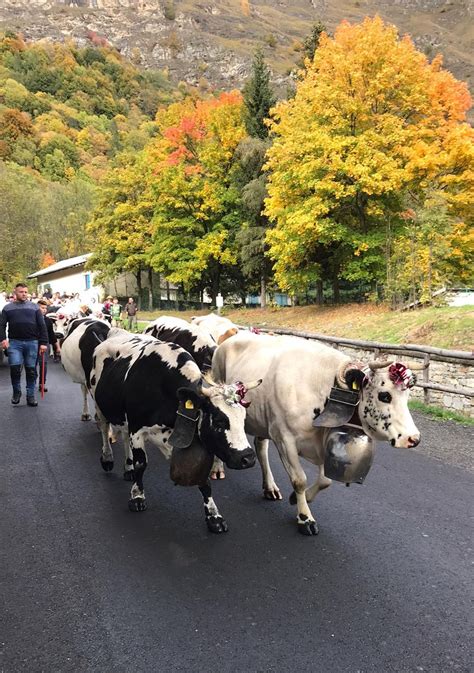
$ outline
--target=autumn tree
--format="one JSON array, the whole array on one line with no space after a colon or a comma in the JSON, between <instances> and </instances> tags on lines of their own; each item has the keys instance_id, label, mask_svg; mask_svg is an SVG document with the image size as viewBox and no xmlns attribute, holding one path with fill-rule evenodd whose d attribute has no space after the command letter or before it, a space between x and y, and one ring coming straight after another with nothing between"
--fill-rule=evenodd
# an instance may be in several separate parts
<instances>
[{"instance_id":1,"label":"autumn tree","mask_svg":"<svg viewBox=\"0 0 474 673\"><path fill-rule=\"evenodd\" d=\"M123 153L117 166L108 173L101 191L97 206L87 226L93 253L87 264L88 268L97 270L99 279L112 279L125 271L133 273L137 279L139 305L141 301L141 273L149 268L148 255L151 242L153 206L147 187L147 181L150 170L143 154L135 154Z\"/></svg>"},{"instance_id":2,"label":"autumn tree","mask_svg":"<svg viewBox=\"0 0 474 673\"><path fill-rule=\"evenodd\" d=\"M414 195L423 204L427 187L444 195L448 216L460 219L466 217L473 199L472 166L473 133L464 120L470 101L466 86L441 68L440 57L430 63L423 54L417 51L409 38L398 39L396 29L376 17L355 26L343 21L332 39L323 33L313 61L298 84L295 98L277 106L272 125L275 140L269 152L268 168L271 172L265 211L275 224L268 237L277 280L281 286L295 291L324 277L329 261L336 291L338 278L379 282L385 281L387 259L393 252L387 244L389 224L392 243L401 233L405 224L400 215L404 210L408 194Z\"/></svg>"},{"instance_id":3,"label":"autumn tree","mask_svg":"<svg viewBox=\"0 0 474 673\"><path fill-rule=\"evenodd\" d=\"M205 101L188 99L182 103L172 105L157 116L160 135L148 151L149 161L155 166L151 186L155 204L153 244L150 253L152 267L173 282L208 290L214 302L227 268L235 266L237 259L235 241L235 234L239 225L238 194L232 174L235 149L245 134L242 118L242 100L240 94L233 91Z\"/></svg>"}]
</instances>

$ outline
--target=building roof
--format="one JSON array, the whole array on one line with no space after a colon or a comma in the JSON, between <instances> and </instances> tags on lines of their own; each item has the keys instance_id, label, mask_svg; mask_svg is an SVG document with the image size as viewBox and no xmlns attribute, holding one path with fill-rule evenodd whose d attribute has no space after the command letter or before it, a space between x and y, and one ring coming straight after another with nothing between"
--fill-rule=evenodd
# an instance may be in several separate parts
<instances>
[{"instance_id":1,"label":"building roof","mask_svg":"<svg viewBox=\"0 0 474 673\"><path fill-rule=\"evenodd\" d=\"M82 255L59 261L45 268L33 273L27 276L29 278L35 278L55 272L83 265L91 255L93 253L88 253Z\"/></svg>"}]
</instances>

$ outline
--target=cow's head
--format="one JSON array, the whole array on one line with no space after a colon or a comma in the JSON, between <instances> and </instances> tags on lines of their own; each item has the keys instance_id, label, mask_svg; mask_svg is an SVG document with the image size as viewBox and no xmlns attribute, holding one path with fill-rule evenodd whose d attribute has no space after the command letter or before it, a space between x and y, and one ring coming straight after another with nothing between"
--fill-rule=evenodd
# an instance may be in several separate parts
<instances>
[{"instance_id":1,"label":"cow's head","mask_svg":"<svg viewBox=\"0 0 474 673\"><path fill-rule=\"evenodd\" d=\"M180 448L190 444L194 433L192 423L196 422L196 430L202 443L209 452L217 456L231 469L244 469L254 466L256 458L255 453L249 445L244 429L247 403L244 397L247 391L260 385L260 380L245 385L240 382L233 384L217 384L207 377L199 390L186 387L178 389L179 406L177 423L170 439L171 444Z\"/></svg>"},{"instance_id":2,"label":"cow's head","mask_svg":"<svg viewBox=\"0 0 474 673\"><path fill-rule=\"evenodd\" d=\"M69 324L77 317L77 313L63 313L60 308L55 314L48 314L48 317L52 318L54 322L54 332L58 338L64 338L68 331Z\"/></svg>"},{"instance_id":3,"label":"cow's head","mask_svg":"<svg viewBox=\"0 0 474 673\"><path fill-rule=\"evenodd\" d=\"M361 393L359 408L359 416L363 428L369 437L379 440L388 440L395 448L411 448L417 446L420 440L420 433L415 424L408 408L409 390L415 385L416 379L412 369L416 368L421 369L424 365L414 365L410 368L398 362L370 362L367 370L355 368L347 368L344 375L346 382L350 389L359 389Z\"/></svg>"}]
</instances>

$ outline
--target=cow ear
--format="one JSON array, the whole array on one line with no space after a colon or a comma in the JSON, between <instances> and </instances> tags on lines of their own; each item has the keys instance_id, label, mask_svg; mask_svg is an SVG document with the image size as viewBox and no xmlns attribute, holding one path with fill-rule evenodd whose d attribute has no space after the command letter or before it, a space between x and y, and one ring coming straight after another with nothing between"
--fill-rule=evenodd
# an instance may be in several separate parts
<instances>
[{"instance_id":1,"label":"cow ear","mask_svg":"<svg viewBox=\"0 0 474 673\"><path fill-rule=\"evenodd\" d=\"M179 402L174 428L169 438L169 442L173 448L180 449L188 448L191 444L195 436L200 410L203 400L192 388L183 387L178 389L177 394Z\"/></svg>"},{"instance_id":2,"label":"cow ear","mask_svg":"<svg viewBox=\"0 0 474 673\"><path fill-rule=\"evenodd\" d=\"M218 345L222 344L225 341L231 337L238 333L239 330L236 328L230 328L219 337L217 341Z\"/></svg>"},{"instance_id":3,"label":"cow ear","mask_svg":"<svg viewBox=\"0 0 474 673\"><path fill-rule=\"evenodd\" d=\"M197 392L194 388L186 387L180 387L177 391L177 396L180 402L184 404L184 408L189 410L196 409L200 409L204 401L204 397Z\"/></svg>"},{"instance_id":4,"label":"cow ear","mask_svg":"<svg viewBox=\"0 0 474 673\"><path fill-rule=\"evenodd\" d=\"M356 368L352 368L345 371L344 377L350 391L351 390L358 391L362 388L366 375L361 369Z\"/></svg>"}]
</instances>

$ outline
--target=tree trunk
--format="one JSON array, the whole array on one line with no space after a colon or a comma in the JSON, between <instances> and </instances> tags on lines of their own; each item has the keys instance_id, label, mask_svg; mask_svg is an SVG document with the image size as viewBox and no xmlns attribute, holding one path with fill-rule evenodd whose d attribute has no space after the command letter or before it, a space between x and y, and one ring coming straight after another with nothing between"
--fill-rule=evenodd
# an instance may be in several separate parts
<instances>
[{"instance_id":1,"label":"tree trunk","mask_svg":"<svg viewBox=\"0 0 474 673\"><path fill-rule=\"evenodd\" d=\"M166 281L166 294L167 300L169 303L170 299L170 285L168 281Z\"/></svg>"},{"instance_id":2,"label":"tree trunk","mask_svg":"<svg viewBox=\"0 0 474 673\"><path fill-rule=\"evenodd\" d=\"M139 269L139 271L134 275L136 275L137 285L137 294L138 292L137 304L138 310L141 310L142 302L142 290L141 273L141 269Z\"/></svg>"},{"instance_id":3,"label":"tree trunk","mask_svg":"<svg viewBox=\"0 0 474 673\"><path fill-rule=\"evenodd\" d=\"M333 277L332 288L333 286L333 300L335 304L338 304L340 301L339 280L337 275L336 273Z\"/></svg>"},{"instance_id":4,"label":"tree trunk","mask_svg":"<svg viewBox=\"0 0 474 673\"><path fill-rule=\"evenodd\" d=\"M261 308L266 308L266 280L264 275L262 274L261 278L260 289L260 302Z\"/></svg>"},{"instance_id":5,"label":"tree trunk","mask_svg":"<svg viewBox=\"0 0 474 673\"><path fill-rule=\"evenodd\" d=\"M323 303L323 282L320 278L317 282L316 287L316 300L318 305L322 305Z\"/></svg>"},{"instance_id":6,"label":"tree trunk","mask_svg":"<svg viewBox=\"0 0 474 673\"><path fill-rule=\"evenodd\" d=\"M148 270L148 280L149 284L148 291L148 310L151 311L153 310L153 273L151 267Z\"/></svg>"}]
</instances>

